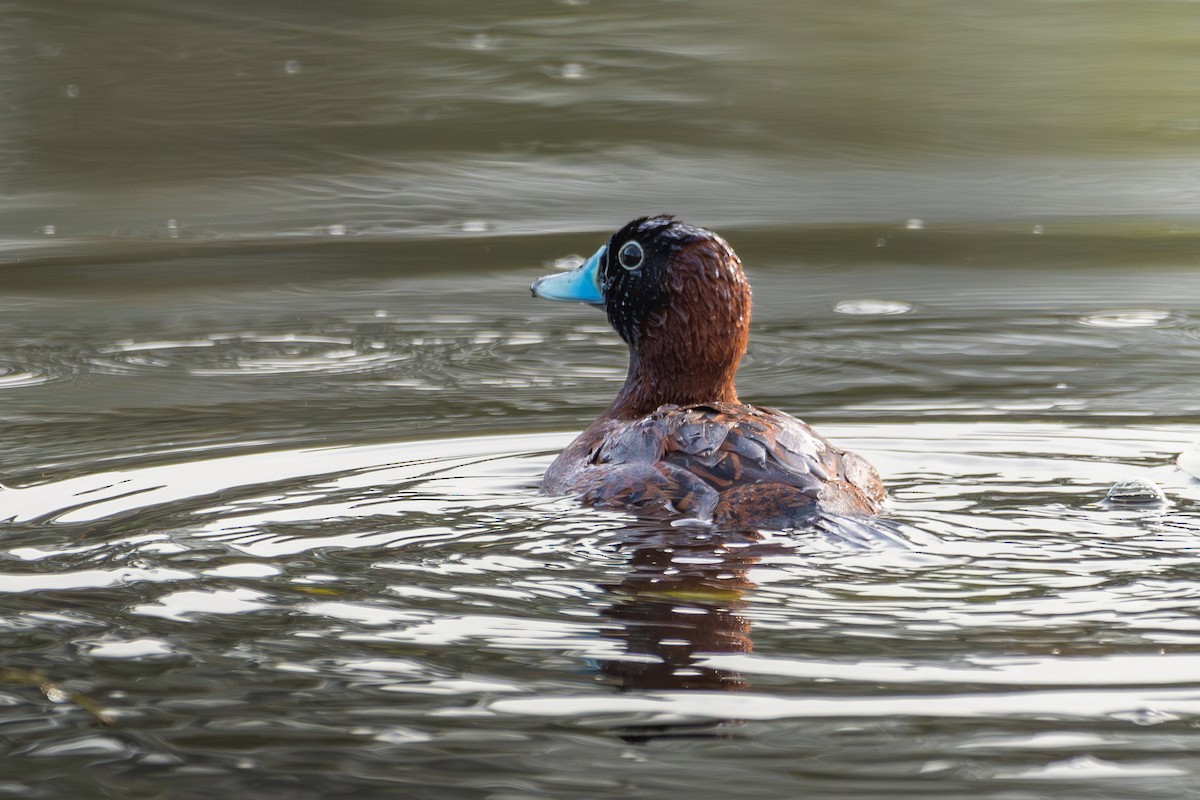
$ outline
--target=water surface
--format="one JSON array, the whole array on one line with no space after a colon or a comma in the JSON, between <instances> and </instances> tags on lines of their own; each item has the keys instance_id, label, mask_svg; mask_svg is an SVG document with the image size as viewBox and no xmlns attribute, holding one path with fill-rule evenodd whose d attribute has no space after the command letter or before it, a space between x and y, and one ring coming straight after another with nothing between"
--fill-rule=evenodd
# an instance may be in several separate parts
<instances>
[{"instance_id":1,"label":"water surface","mask_svg":"<svg viewBox=\"0 0 1200 800\"><path fill-rule=\"evenodd\" d=\"M31 797L775 798L779 797L1186 798L1200 763L1197 482L1174 463L1200 439L1193 368L1200 357L1196 79L1200 20L1189 2L856 3L550 2L302 4L9 2L0 33L0 520L0 796ZM810 530L732 536L701 527L651 525L536 494L541 470L610 399L624 377L624 349L597 311L530 300L528 281L574 254L589 253L630 216L663 210L720 231L744 258L756 294L752 344L739 377L744 399L785 408L876 463L890 488L889 515L910 544L866 549ZM1111 484L1133 477L1160 485L1165 501L1128 507L1104 500Z\"/></svg>"}]
</instances>

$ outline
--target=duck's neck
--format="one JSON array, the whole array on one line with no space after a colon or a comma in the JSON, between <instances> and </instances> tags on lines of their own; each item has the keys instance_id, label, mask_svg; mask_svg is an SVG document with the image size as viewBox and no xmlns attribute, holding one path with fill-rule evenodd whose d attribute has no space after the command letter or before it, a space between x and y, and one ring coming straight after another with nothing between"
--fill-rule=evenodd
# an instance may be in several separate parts
<instances>
[{"instance_id":1,"label":"duck's neck","mask_svg":"<svg viewBox=\"0 0 1200 800\"><path fill-rule=\"evenodd\" d=\"M648 414L663 405L689 406L710 403L739 403L735 387L737 360L721 364L697 364L696 354L689 354L690 358L665 358L661 355L648 358L631 347L628 373L624 384L611 404L606 416L623 419L634 419Z\"/></svg>"},{"instance_id":2,"label":"duck's neck","mask_svg":"<svg viewBox=\"0 0 1200 800\"><path fill-rule=\"evenodd\" d=\"M606 306L611 323L629 346L629 367L625 382L606 415L626 419L641 417L666 404L685 406L713 403L739 403L734 383L736 371L748 344L751 304L750 290L736 257L721 240L710 238L676 253L670 279L665 282L665 295L653 310L645 314L636 325L629 325L624 313L625 306Z\"/></svg>"}]
</instances>

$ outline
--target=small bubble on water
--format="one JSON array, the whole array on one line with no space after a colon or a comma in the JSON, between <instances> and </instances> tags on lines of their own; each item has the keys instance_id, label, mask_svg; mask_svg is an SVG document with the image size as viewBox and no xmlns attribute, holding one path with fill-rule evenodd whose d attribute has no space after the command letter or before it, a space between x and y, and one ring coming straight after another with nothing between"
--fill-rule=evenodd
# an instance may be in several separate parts
<instances>
[{"instance_id":1,"label":"small bubble on water","mask_svg":"<svg viewBox=\"0 0 1200 800\"><path fill-rule=\"evenodd\" d=\"M293 59L285 62L284 67L285 74L293 75L298 74L301 70L301 65L299 61Z\"/></svg>"},{"instance_id":2,"label":"small bubble on water","mask_svg":"<svg viewBox=\"0 0 1200 800\"><path fill-rule=\"evenodd\" d=\"M470 233L479 233L489 231L490 225L486 221L478 220L468 220L461 223L460 227L463 232Z\"/></svg>"},{"instance_id":3,"label":"small bubble on water","mask_svg":"<svg viewBox=\"0 0 1200 800\"><path fill-rule=\"evenodd\" d=\"M80 92L79 86L74 84L70 84L65 87L65 93L68 98L76 98L79 96Z\"/></svg>"},{"instance_id":4,"label":"small bubble on water","mask_svg":"<svg viewBox=\"0 0 1200 800\"><path fill-rule=\"evenodd\" d=\"M561 68L560 73L562 78L570 80L577 80L586 77L586 71L582 64L572 62L564 64Z\"/></svg>"},{"instance_id":5,"label":"small bubble on water","mask_svg":"<svg viewBox=\"0 0 1200 800\"><path fill-rule=\"evenodd\" d=\"M556 259L552 263L552 267L557 270L572 270L582 265L586 259L577 255L570 255L568 256Z\"/></svg>"},{"instance_id":6,"label":"small bubble on water","mask_svg":"<svg viewBox=\"0 0 1200 800\"><path fill-rule=\"evenodd\" d=\"M429 735L414 729L396 727L376 732L373 738L378 741L390 744L404 744L428 741L433 737Z\"/></svg>"},{"instance_id":7,"label":"small bubble on water","mask_svg":"<svg viewBox=\"0 0 1200 800\"><path fill-rule=\"evenodd\" d=\"M169 754L160 753L156 754L152 753L140 758L138 763L156 766L163 766L176 765L184 763L182 758Z\"/></svg>"},{"instance_id":8,"label":"small bubble on water","mask_svg":"<svg viewBox=\"0 0 1200 800\"><path fill-rule=\"evenodd\" d=\"M924 220L914 218L908 220L905 225L906 229L911 230L922 230L925 226Z\"/></svg>"},{"instance_id":9,"label":"small bubble on water","mask_svg":"<svg viewBox=\"0 0 1200 800\"><path fill-rule=\"evenodd\" d=\"M839 301L834 308L834 312L850 315L895 315L909 312L913 309L912 304L896 301L869 299Z\"/></svg>"},{"instance_id":10,"label":"small bubble on water","mask_svg":"<svg viewBox=\"0 0 1200 800\"><path fill-rule=\"evenodd\" d=\"M169 219L166 224L168 235L170 238L174 239L179 237L178 224L177 220L173 219Z\"/></svg>"},{"instance_id":11,"label":"small bubble on water","mask_svg":"<svg viewBox=\"0 0 1200 800\"><path fill-rule=\"evenodd\" d=\"M1035 235L1042 235L1044 231L1043 225L1039 224L1035 224L1032 229L1032 233Z\"/></svg>"},{"instance_id":12,"label":"small bubble on water","mask_svg":"<svg viewBox=\"0 0 1200 800\"><path fill-rule=\"evenodd\" d=\"M1152 707L1142 707L1126 714L1116 714L1117 718L1124 718L1136 725L1143 726L1153 726L1167 722L1176 721L1181 718L1176 714Z\"/></svg>"},{"instance_id":13,"label":"small bubble on water","mask_svg":"<svg viewBox=\"0 0 1200 800\"><path fill-rule=\"evenodd\" d=\"M1149 309L1131 309L1106 312L1100 312L1079 318L1078 323L1089 327L1116 328L1154 327L1172 318L1170 312L1161 310Z\"/></svg>"},{"instance_id":14,"label":"small bubble on water","mask_svg":"<svg viewBox=\"0 0 1200 800\"><path fill-rule=\"evenodd\" d=\"M56 235L56 226L52 224L47 224L38 228L38 232L44 235L51 236Z\"/></svg>"},{"instance_id":15,"label":"small bubble on water","mask_svg":"<svg viewBox=\"0 0 1200 800\"><path fill-rule=\"evenodd\" d=\"M386 310L378 309L373 312L374 318L385 318L388 316L388 312Z\"/></svg>"},{"instance_id":16,"label":"small bubble on water","mask_svg":"<svg viewBox=\"0 0 1200 800\"><path fill-rule=\"evenodd\" d=\"M44 689L44 693L47 699L53 703L65 703L70 701L71 697L70 693L56 686L51 686Z\"/></svg>"},{"instance_id":17,"label":"small bubble on water","mask_svg":"<svg viewBox=\"0 0 1200 800\"><path fill-rule=\"evenodd\" d=\"M886 246L886 238L880 238L875 242L876 247L882 248Z\"/></svg>"},{"instance_id":18,"label":"small bubble on water","mask_svg":"<svg viewBox=\"0 0 1200 800\"><path fill-rule=\"evenodd\" d=\"M327 229L328 235L338 237L346 235L347 229L344 224L330 224Z\"/></svg>"},{"instance_id":19,"label":"small bubble on water","mask_svg":"<svg viewBox=\"0 0 1200 800\"><path fill-rule=\"evenodd\" d=\"M1166 502L1166 496L1159 486L1153 482L1142 478L1133 478L1116 481L1109 489L1105 499L1109 504L1123 506L1137 506L1158 505Z\"/></svg>"},{"instance_id":20,"label":"small bubble on water","mask_svg":"<svg viewBox=\"0 0 1200 800\"><path fill-rule=\"evenodd\" d=\"M470 48L477 50L488 50L493 49L496 45L496 39L484 33L477 33L469 39Z\"/></svg>"}]
</instances>

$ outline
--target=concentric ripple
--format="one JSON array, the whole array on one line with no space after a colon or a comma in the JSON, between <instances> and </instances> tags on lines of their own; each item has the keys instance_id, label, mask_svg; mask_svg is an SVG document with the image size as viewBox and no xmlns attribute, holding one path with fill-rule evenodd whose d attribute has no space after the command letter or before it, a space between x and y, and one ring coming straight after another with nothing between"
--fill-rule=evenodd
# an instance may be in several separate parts
<instances>
[{"instance_id":1,"label":"concentric ripple","mask_svg":"<svg viewBox=\"0 0 1200 800\"><path fill-rule=\"evenodd\" d=\"M840 301L834 306L834 311L841 314L860 316L889 316L908 313L913 310L913 305L907 302L876 299L857 299Z\"/></svg>"},{"instance_id":2,"label":"concentric ripple","mask_svg":"<svg viewBox=\"0 0 1200 800\"><path fill-rule=\"evenodd\" d=\"M408 359L411 355L394 351L381 341L309 334L215 333L199 338L182 340L124 341L100 348L93 366L103 370L121 373L160 369L179 370L198 376L329 374L363 373L385 370Z\"/></svg>"},{"instance_id":3,"label":"concentric ripple","mask_svg":"<svg viewBox=\"0 0 1200 800\"><path fill-rule=\"evenodd\" d=\"M0 626L24 642L0 676L14 684L9 713L27 721L23 747L53 758L102 719L128 740L156 742L185 766L200 758L233 768L250 736L264 765L293 764L319 730L323 752L386 772L401 755L436 758L477 741L492 749L515 737L581 740L589 751L613 752L617 741L738 736L738 747L770 754L777 741L806 742L844 771L865 749L898 751L901 765L945 761L970 780L1007 771L1047 769L1065 757L1059 746L1043 754L1029 731L1087 736L1072 757L1091 758L1096 737L1118 732L1142 754L1166 752L1200 715L1196 676L1198 526L1187 510L1200 503L1200 486L1173 466L1172 455L1200 437L1197 426L1091 427L1026 423L916 423L826 426L825 434L873 460L890 486L892 519L928 534L911 548L850 549L812 533L726 534L700 526L657 526L536 494L538 476L571 433L513 435L284 449L234 455L217 450L111 465L71 477L0 490L0 517L6 521ZM1108 487L1128 478L1154 483L1168 496L1167 504L1119 506L1105 500ZM1193 757L1131 761L1131 773L1191 771ZM65 706L58 725L43 725L37 691ZM1021 742L1018 762L993 759L997 736ZM85 670L96 696L55 680ZM914 721L940 733L913 737L896 733ZM237 730L239 750L226 757L230 732Z\"/></svg>"}]
</instances>

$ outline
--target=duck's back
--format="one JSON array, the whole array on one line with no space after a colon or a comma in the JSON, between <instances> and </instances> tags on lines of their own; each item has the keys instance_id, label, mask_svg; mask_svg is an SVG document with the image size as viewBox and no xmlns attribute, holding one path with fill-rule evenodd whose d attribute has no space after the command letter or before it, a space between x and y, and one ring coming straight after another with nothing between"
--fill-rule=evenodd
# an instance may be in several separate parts
<instances>
[{"instance_id":1,"label":"duck's back","mask_svg":"<svg viewBox=\"0 0 1200 800\"><path fill-rule=\"evenodd\" d=\"M546 474L542 490L556 494L578 494L584 502L598 507L674 514L707 519L722 527L753 528L782 528L808 524L817 514L865 515L877 513L883 498L883 485L872 467L857 455L837 449L802 422L777 410L734 404L716 403L689 407L663 406L650 415L630 421L601 418L564 451Z\"/></svg>"}]
</instances>

